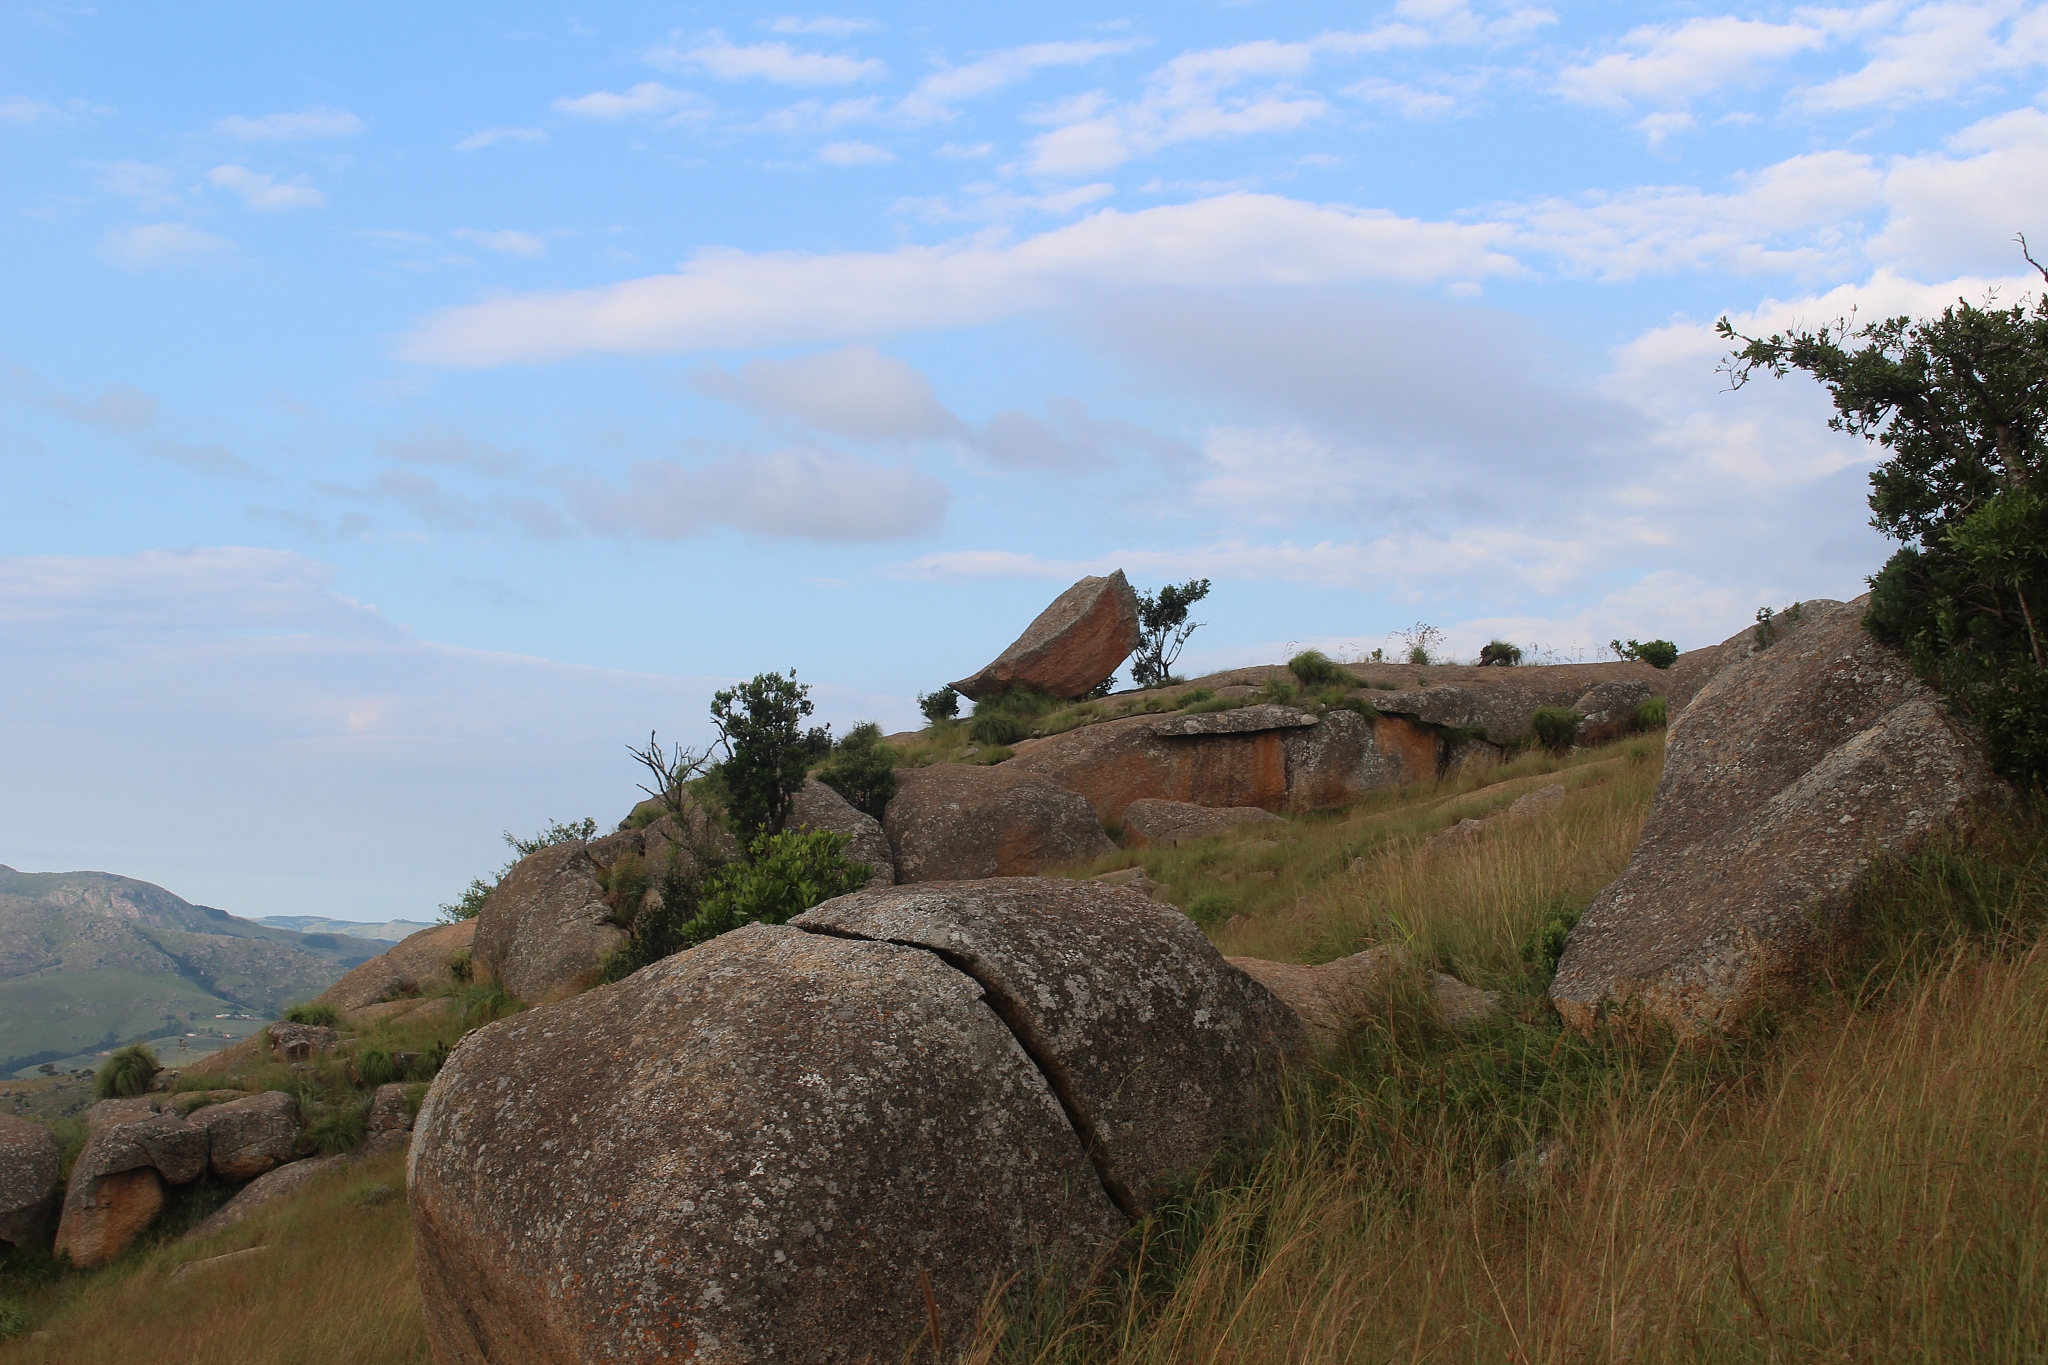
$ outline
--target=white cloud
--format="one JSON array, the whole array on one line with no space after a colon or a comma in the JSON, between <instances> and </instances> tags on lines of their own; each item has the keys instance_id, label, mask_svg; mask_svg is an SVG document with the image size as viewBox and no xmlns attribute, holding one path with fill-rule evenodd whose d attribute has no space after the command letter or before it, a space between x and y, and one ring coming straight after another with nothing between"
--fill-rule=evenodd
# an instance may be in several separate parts
<instances>
[{"instance_id":1,"label":"white cloud","mask_svg":"<svg viewBox=\"0 0 2048 1365\"><path fill-rule=\"evenodd\" d=\"M1026 214L1063 216L1113 196L1117 191L1112 183L1099 182L1038 194L1020 194L994 182L973 182L961 187L959 197L941 196L926 198L905 197L896 204L898 211L915 213L930 221L1006 221Z\"/></svg>"},{"instance_id":2,"label":"white cloud","mask_svg":"<svg viewBox=\"0 0 2048 1365\"><path fill-rule=\"evenodd\" d=\"M1614 53L1562 72L1557 86L1566 99L1617 108L1632 104L1679 105L1723 87L1754 79L1762 70L1827 43L1827 34L1811 24L1782 24L1718 16L1690 20L1674 26L1642 26L1625 34L1620 43L1633 51Z\"/></svg>"},{"instance_id":3,"label":"white cloud","mask_svg":"<svg viewBox=\"0 0 2048 1365\"><path fill-rule=\"evenodd\" d=\"M982 142L966 144L948 142L937 148L935 154L945 159L960 160L972 160L985 158L994 154L997 149L993 142Z\"/></svg>"},{"instance_id":4,"label":"white cloud","mask_svg":"<svg viewBox=\"0 0 2048 1365\"><path fill-rule=\"evenodd\" d=\"M722 526L762 536L832 542L886 541L908 538L937 529L952 498L945 484L909 464L883 464L821 449L796 447L765 455L734 454L708 464L688 465L674 461L644 461L631 466L622 485L586 479L564 479L564 490L569 506L588 529L599 533L674 542Z\"/></svg>"},{"instance_id":5,"label":"white cloud","mask_svg":"<svg viewBox=\"0 0 2048 1365\"><path fill-rule=\"evenodd\" d=\"M548 139L547 132L538 128L501 126L482 129L465 137L453 145L453 150L464 152L476 151L501 142L545 143Z\"/></svg>"},{"instance_id":6,"label":"white cloud","mask_svg":"<svg viewBox=\"0 0 2048 1365\"><path fill-rule=\"evenodd\" d=\"M761 79L777 84L805 87L848 84L885 75L887 67L881 61L844 54L801 53L786 43L734 44L715 31L704 40L688 47L679 40L647 54L648 63L664 69L696 69L723 80Z\"/></svg>"},{"instance_id":7,"label":"white cloud","mask_svg":"<svg viewBox=\"0 0 2048 1365\"><path fill-rule=\"evenodd\" d=\"M662 352L862 338L902 330L965 325L1044 308L1091 290L1161 284L1230 285L1469 279L1515 271L1515 262L1497 249L1507 230L1403 218L1387 213L1308 204L1269 195L1234 194L1127 214L1113 209L1009 245L972 240L941 247L906 246L895 251L814 255L706 251L676 272L596 289L552 291L444 309L424 319L400 348L406 357L430 364L473 366L552 360L589 352Z\"/></svg>"},{"instance_id":8,"label":"white cloud","mask_svg":"<svg viewBox=\"0 0 2048 1365\"><path fill-rule=\"evenodd\" d=\"M1879 35L1871 45L1877 54L1861 69L1804 91L1803 101L1816 109L1854 109L1877 105L1901 105L1953 96L1998 73L2018 72L2048 63L2048 8L2005 0L1979 4L1939 0L1908 9L1895 31ZM1870 9L1889 18L1888 7L1873 4Z\"/></svg>"},{"instance_id":9,"label":"white cloud","mask_svg":"<svg viewBox=\"0 0 2048 1365\"><path fill-rule=\"evenodd\" d=\"M519 456L493 444L473 437L462 429L430 421L422 423L404 436L378 442L379 453L388 458L411 464L473 468L485 474L502 477L518 472L524 463Z\"/></svg>"},{"instance_id":10,"label":"white cloud","mask_svg":"<svg viewBox=\"0 0 2048 1365\"><path fill-rule=\"evenodd\" d=\"M143 268L187 262L211 256L232 245L224 239L185 223L165 222L109 231L101 241L101 253L115 263L131 268Z\"/></svg>"},{"instance_id":11,"label":"white cloud","mask_svg":"<svg viewBox=\"0 0 2048 1365\"><path fill-rule=\"evenodd\" d=\"M113 113L111 109L79 99L66 100L62 105L26 96L0 97L0 127L76 126Z\"/></svg>"},{"instance_id":12,"label":"white cloud","mask_svg":"<svg viewBox=\"0 0 2048 1365\"><path fill-rule=\"evenodd\" d=\"M771 417L793 419L835 434L873 440L910 440L964 436L966 427L940 403L930 382L919 370L864 343L787 360L758 359L746 362L735 373L710 365L691 375L691 387L707 395L742 404Z\"/></svg>"},{"instance_id":13,"label":"white cloud","mask_svg":"<svg viewBox=\"0 0 2048 1365\"><path fill-rule=\"evenodd\" d=\"M1418 89L1411 85L1374 78L1369 78L1344 88L1342 94L1365 102L1382 104L1392 108L1403 117L1418 120L1442 118L1459 112L1459 100L1451 94Z\"/></svg>"},{"instance_id":14,"label":"white cloud","mask_svg":"<svg viewBox=\"0 0 2048 1365\"><path fill-rule=\"evenodd\" d=\"M2008 269L2019 257L2013 235L2025 231L2036 243L2048 239L2048 114L2038 109L2020 109L1973 124L1949 139L1950 154L1932 153L1898 159L1886 175L1886 198L1892 212L1885 227L1868 245L1872 260L1933 276L1955 271Z\"/></svg>"},{"instance_id":15,"label":"white cloud","mask_svg":"<svg viewBox=\"0 0 2048 1365\"><path fill-rule=\"evenodd\" d=\"M366 128L362 119L345 110L330 108L316 108L297 112L277 113L254 117L228 116L214 124L217 130L231 137L245 141L284 141L345 138L359 134Z\"/></svg>"},{"instance_id":16,"label":"white cloud","mask_svg":"<svg viewBox=\"0 0 2048 1365\"><path fill-rule=\"evenodd\" d=\"M818 16L807 18L784 16L773 20L766 26L771 32L801 35L818 35L843 38L881 30L882 26L879 21L868 18L853 18L834 16Z\"/></svg>"},{"instance_id":17,"label":"white cloud","mask_svg":"<svg viewBox=\"0 0 2048 1365\"><path fill-rule=\"evenodd\" d=\"M960 66L947 67L924 77L899 106L900 113L918 122L947 118L955 104L991 93L1021 81L1042 69L1085 64L1142 47L1141 40L1079 40L1032 44L999 51Z\"/></svg>"},{"instance_id":18,"label":"white cloud","mask_svg":"<svg viewBox=\"0 0 2048 1365\"><path fill-rule=\"evenodd\" d=\"M465 228L455 229L452 235L458 239L471 242L488 250L529 259L536 259L546 254L545 240L533 234L512 230L489 231Z\"/></svg>"},{"instance_id":19,"label":"white cloud","mask_svg":"<svg viewBox=\"0 0 2048 1365\"><path fill-rule=\"evenodd\" d=\"M819 158L828 164L847 167L890 163L897 159L893 152L866 142L849 140L828 143L819 150Z\"/></svg>"},{"instance_id":20,"label":"white cloud","mask_svg":"<svg viewBox=\"0 0 2048 1365\"><path fill-rule=\"evenodd\" d=\"M212 168L207 177L210 183L238 195L249 207L262 211L325 206L324 195L315 187L302 183L281 183L272 176L252 171L239 165L227 164Z\"/></svg>"},{"instance_id":21,"label":"white cloud","mask_svg":"<svg viewBox=\"0 0 2048 1365\"><path fill-rule=\"evenodd\" d=\"M664 118L665 123L674 124L700 120L708 115L712 107L711 101L696 92L675 89L659 82L642 82L621 93L598 91L583 96L556 98L551 105L556 111L582 118L605 121L645 118Z\"/></svg>"}]
</instances>

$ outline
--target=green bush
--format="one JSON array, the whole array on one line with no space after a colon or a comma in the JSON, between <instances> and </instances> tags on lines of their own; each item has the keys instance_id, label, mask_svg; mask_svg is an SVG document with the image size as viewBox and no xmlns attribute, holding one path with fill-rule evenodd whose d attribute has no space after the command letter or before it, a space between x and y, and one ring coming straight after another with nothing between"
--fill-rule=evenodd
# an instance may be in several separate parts
<instances>
[{"instance_id":1,"label":"green bush","mask_svg":"<svg viewBox=\"0 0 2048 1365\"><path fill-rule=\"evenodd\" d=\"M1515 644L1495 639L1482 647L1478 662L1482 666L1515 666L1521 664L1523 657L1523 650Z\"/></svg>"},{"instance_id":2,"label":"green bush","mask_svg":"<svg viewBox=\"0 0 2048 1365\"><path fill-rule=\"evenodd\" d=\"M881 818L896 789L896 750L885 742L879 725L869 722L856 725L838 742L829 761L818 772L819 780L836 791L856 808L877 819Z\"/></svg>"},{"instance_id":3,"label":"green bush","mask_svg":"<svg viewBox=\"0 0 2048 1365\"><path fill-rule=\"evenodd\" d=\"M1645 730L1665 728L1668 717L1668 705L1666 697L1653 696L1640 703L1634 712L1633 721L1635 728Z\"/></svg>"},{"instance_id":4,"label":"green bush","mask_svg":"<svg viewBox=\"0 0 2048 1365\"><path fill-rule=\"evenodd\" d=\"M145 1044L137 1043L115 1050L96 1072L94 1092L100 1098L130 1097L144 1093L161 1065L153 1050Z\"/></svg>"},{"instance_id":5,"label":"green bush","mask_svg":"<svg viewBox=\"0 0 2048 1365\"><path fill-rule=\"evenodd\" d=\"M803 728L802 721L814 711L807 686L798 682L793 669L787 676L763 672L744 684L715 692L710 710L727 755L712 771L722 780L728 816L743 841L781 830L793 798L805 783L812 758L830 748L829 731L823 727Z\"/></svg>"},{"instance_id":6,"label":"green bush","mask_svg":"<svg viewBox=\"0 0 2048 1365\"><path fill-rule=\"evenodd\" d=\"M969 722L967 728L968 738L978 745L1010 745L1029 737L1029 728L1026 722L1014 716L998 712L983 714L978 712Z\"/></svg>"},{"instance_id":7,"label":"green bush","mask_svg":"<svg viewBox=\"0 0 2048 1365\"><path fill-rule=\"evenodd\" d=\"M447 960L447 967L451 977L457 984L467 984L472 980L474 971L472 949L464 948L451 954Z\"/></svg>"},{"instance_id":8,"label":"green bush","mask_svg":"<svg viewBox=\"0 0 2048 1365\"><path fill-rule=\"evenodd\" d=\"M959 712L960 694L949 684L933 694L919 694L917 701L920 710L929 724L935 725L957 718Z\"/></svg>"},{"instance_id":9,"label":"green bush","mask_svg":"<svg viewBox=\"0 0 2048 1365\"><path fill-rule=\"evenodd\" d=\"M1672 666L1680 655L1676 645L1670 641L1659 639L1643 642L1631 639L1624 643L1618 639L1610 642L1610 648L1618 657L1626 661L1641 661L1659 669L1666 669ZM1759 617L1760 622L1765 619L1767 612Z\"/></svg>"},{"instance_id":10,"label":"green bush","mask_svg":"<svg viewBox=\"0 0 2048 1365\"><path fill-rule=\"evenodd\" d=\"M366 1134L368 1097L360 1100L350 1099L318 1107L302 1131L300 1142L323 1155L341 1155L352 1151L361 1144Z\"/></svg>"},{"instance_id":11,"label":"green bush","mask_svg":"<svg viewBox=\"0 0 2048 1365\"><path fill-rule=\"evenodd\" d=\"M469 1028L479 1027L523 1010L525 1004L497 983L471 984L459 997L464 1025Z\"/></svg>"},{"instance_id":12,"label":"green bush","mask_svg":"<svg viewBox=\"0 0 2048 1365\"><path fill-rule=\"evenodd\" d=\"M1356 685L1356 679L1347 671L1319 651L1310 648L1296 655L1288 663L1287 668L1304 686L1314 689L1338 685L1349 687Z\"/></svg>"},{"instance_id":13,"label":"green bush","mask_svg":"<svg viewBox=\"0 0 2048 1365\"><path fill-rule=\"evenodd\" d=\"M27 1330L29 1325L29 1317L26 1311L18 1304L10 1300L0 1300L0 1340L7 1340L19 1335Z\"/></svg>"},{"instance_id":14,"label":"green bush","mask_svg":"<svg viewBox=\"0 0 2048 1365\"><path fill-rule=\"evenodd\" d=\"M357 1075L364 1086L373 1088L402 1079L400 1070L391 1054L381 1048L367 1047L356 1054L353 1060Z\"/></svg>"},{"instance_id":15,"label":"green bush","mask_svg":"<svg viewBox=\"0 0 2048 1365\"><path fill-rule=\"evenodd\" d=\"M1206 597L1211 585L1205 578L1162 588L1157 593L1145 592L1136 593L1142 639L1130 665L1133 686L1141 690L1166 686L1175 681L1171 671L1190 635L1203 624L1186 620L1193 605Z\"/></svg>"},{"instance_id":16,"label":"green bush","mask_svg":"<svg viewBox=\"0 0 2048 1365\"><path fill-rule=\"evenodd\" d=\"M1547 747L1555 751L1567 750L1575 740L1582 717L1575 711L1567 707L1545 706L1537 709L1532 718L1532 728L1538 739Z\"/></svg>"},{"instance_id":17,"label":"green bush","mask_svg":"<svg viewBox=\"0 0 2048 1365\"><path fill-rule=\"evenodd\" d=\"M629 926L638 913L651 882L640 855L628 852L620 855L600 879L606 890L606 903L611 909L611 922L622 927Z\"/></svg>"},{"instance_id":18,"label":"green bush","mask_svg":"<svg viewBox=\"0 0 2048 1365\"><path fill-rule=\"evenodd\" d=\"M1256 699L1261 702L1293 706L1300 706L1301 694L1298 687L1291 678L1274 678L1265 683Z\"/></svg>"},{"instance_id":19,"label":"green bush","mask_svg":"<svg viewBox=\"0 0 2048 1365\"><path fill-rule=\"evenodd\" d=\"M1564 951L1568 937L1581 916L1582 908L1568 900L1560 899L1553 902L1546 908L1521 949L1521 957L1531 964L1540 976L1539 991L1548 987Z\"/></svg>"},{"instance_id":20,"label":"green bush","mask_svg":"<svg viewBox=\"0 0 2048 1365\"><path fill-rule=\"evenodd\" d=\"M341 1023L341 1012L331 1004L320 1002L304 1002L290 1005L281 1016L284 1021L308 1026L335 1027Z\"/></svg>"}]
</instances>

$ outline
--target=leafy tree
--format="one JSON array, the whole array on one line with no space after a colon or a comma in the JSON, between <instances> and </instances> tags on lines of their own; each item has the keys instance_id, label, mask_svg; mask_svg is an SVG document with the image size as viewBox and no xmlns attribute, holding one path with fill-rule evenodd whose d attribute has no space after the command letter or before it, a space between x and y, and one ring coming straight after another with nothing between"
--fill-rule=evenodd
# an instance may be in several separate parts
<instances>
[{"instance_id":1,"label":"leafy tree","mask_svg":"<svg viewBox=\"0 0 2048 1365\"><path fill-rule=\"evenodd\" d=\"M1610 649L1621 659L1628 661L1641 661L1661 670L1669 668L1678 658L1679 652L1675 644L1669 641L1657 639L1642 643L1632 638L1625 643L1617 639L1610 642Z\"/></svg>"},{"instance_id":2,"label":"leafy tree","mask_svg":"<svg viewBox=\"0 0 2048 1365\"><path fill-rule=\"evenodd\" d=\"M2048 609L2048 505L2039 483L2048 444L2048 291L2030 306L1956 303L1932 321L1900 316L1857 327L1853 318L1758 339L1738 333L1724 317L1718 332L1740 345L1725 366L1737 387L1760 371L1778 377L1804 370L1830 391L1836 412L1829 425L1872 441L1889 453L1871 475L1872 525L1902 545L1874 578L1865 625L1874 635L1905 650L1920 676L1938 688L1982 730L1995 765L2009 774L2037 782L2048 776L2048 665L2044 665L2043 611ZM2048 284L2048 270L2033 259L2020 239L2022 254Z\"/></svg>"},{"instance_id":3,"label":"leafy tree","mask_svg":"<svg viewBox=\"0 0 2048 1365\"><path fill-rule=\"evenodd\" d=\"M919 694L917 700L921 712L929 724L935 724L958 718L960 703L960 694L949 684L933 694Z\"/></svg>"},{"instance_id":4,"label":"leafy tree","mask_svg":"<svg viewBox=\"0 0 2048 1365\"><path fill-rule=\"evenodd\" d=\"M787 676L764 672L743 685L715 692L710 711L727 755L714 768L726 792L728 817L744 841L782 830L793 796L803 786L812 758L830 748L829 727L803 728L802 721L814 711L808 687L798 682L793 669Z\"/></svg>"},{"instance_id":5,"label":"leafy tree","mask_svg":"<svg viewBox=\"0 0 2048 1365\"><path fill-rule=\"evenodd\" d=\"M818 773L819 780L836 791L851 804L876 819L880 819L895 790L896 750L884 741L879 724L868 722L854 726L835 746L832 758Z\"/></svg>"},{"instance_id":6,"label":"leafy tree","mask_svg":"<svg viewBox=\"0 0 2048 1365\"><path fill-rule=\"evenodd\" d=\"M595 818L586 817L579 821L567 823L552 819L548 826L529 838L522 838L507 831L502 832L502 839L517 854L488 881L476 877L455 902L439 905L441 922L452 923L476 918L490 894L520 860L555 844L574 841L586 842L596 836Z\"/></svg>"},{"instance_id":7,"label":"leafy tree","mask_svg":"<svg viewBox=\"0 0 2048 1365\"><path fill-rule=\"evenodd\" d=\"M1137 594L1141 635L1141 642L1131 664L1132 681L1137 688L1146 689L1169 685L1175 681L1171 672L1187 640L1203 623L1187 621L1190 608L1209 594L1211 584L1207 579L1191 580L1184 584L1166 586L1155 593L1143 592Z\"/></svg>"}]
</instances>

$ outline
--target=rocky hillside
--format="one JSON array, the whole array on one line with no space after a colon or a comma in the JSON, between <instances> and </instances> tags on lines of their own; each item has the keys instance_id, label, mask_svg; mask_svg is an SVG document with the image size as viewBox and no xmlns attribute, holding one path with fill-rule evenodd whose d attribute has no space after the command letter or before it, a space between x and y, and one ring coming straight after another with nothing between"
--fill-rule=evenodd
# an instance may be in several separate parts
<instances>
[{"instance_id":1,"label":"rocky hillside","mask_svg":"<svg viewBox=\"0 0 2048 1365\"><path fill-rule=\"evenodd\" d=\"M101 872L22 873L0 865L0 1077L50 1062L61 1064L142 1036L236 1037L292 1001L311 997L380 948L369 940L266 926L184 900L154 884ZM250 1014L252 1021L216 1017Z\"/></svg>"}]
</instances>

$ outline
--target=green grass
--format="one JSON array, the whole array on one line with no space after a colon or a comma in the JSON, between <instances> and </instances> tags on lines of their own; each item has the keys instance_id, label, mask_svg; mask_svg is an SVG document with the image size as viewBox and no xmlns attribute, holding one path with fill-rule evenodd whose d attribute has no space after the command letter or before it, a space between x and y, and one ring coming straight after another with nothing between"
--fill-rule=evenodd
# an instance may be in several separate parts
<instances>
[{"instance_id":1,"label":"green grass","mask_svg":"<svg viewBox=\"0 0 2048 1365\"><path fill-rule=\"evenodd\" d=\"M0 981L0 1075L6 1075L27 1064L26 1059L49 1053L68 1059L174 1029L179 1033L213 1025L215 1014L242 1012L246 1008L201 990L178 978L113 968Z\"/></svg>"}]
</instances>

